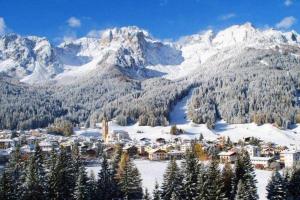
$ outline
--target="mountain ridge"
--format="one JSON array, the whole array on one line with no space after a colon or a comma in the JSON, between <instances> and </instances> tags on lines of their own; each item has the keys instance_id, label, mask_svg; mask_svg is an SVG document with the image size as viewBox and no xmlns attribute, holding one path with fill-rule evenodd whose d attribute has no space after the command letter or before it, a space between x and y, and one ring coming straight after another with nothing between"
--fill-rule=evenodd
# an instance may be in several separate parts
<instances>
[{"instance_id":1,"label":"mountain ridge","mask_svg":"<svg viewBox=\"0 0 300 200\"><path fill-rule=\"evenodd\" d=\"M299 48L300 35L294 31L287 32L283 32L273 29L269 29L263 30L257 29L249 23L241 25L235 25L215 33L211 30L205 32L184 37L183 39L173 42L163 42L152 37L149 32L134 26L109 29L104 30L98 38L86 37L80 38L73 41L64 42L54 47L46 38L33 36L24 37L14 34L2 36L0 40L0 71L16 77L22 81L31 84L47 82L56 82L63 79L65 75L72 78L73 74L84 74L85 71L101 71L101 67L109 65L114 65L126 68L135 68L137 71L146 68L154 72L149 75L145 74L145 78L156 76L162 76L169 79L177 79L188 75L195 70L199 69L201 64L205 63L207 59L216 54L221 54L229 51L233 49L237 51L247 47L272 49L277 48L281 49L283 45L290 47ZM175 74L184 74L182 76Z\"/></svg>"}]
</instances>

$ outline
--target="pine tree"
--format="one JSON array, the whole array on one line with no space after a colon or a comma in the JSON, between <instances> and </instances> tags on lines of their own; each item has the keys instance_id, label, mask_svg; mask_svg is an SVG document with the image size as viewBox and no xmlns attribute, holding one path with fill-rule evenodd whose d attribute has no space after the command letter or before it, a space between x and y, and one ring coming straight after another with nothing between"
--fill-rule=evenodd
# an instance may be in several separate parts
<instances>
[{"instance_id":1,"label":"pine tree","mask_svg":"<svg viewBox=\"0 0 300 200\"><path fill-rule=\"evenodd\" d=\"M290 186L291 174L291 170L289 169L285 169L282 174L283 180L286 185L286 190L287 188L286 193L287 199L291 199L290 196L291 198L291 193L289 193L293 190Z\"/></svg>"},{"instance_id":2,"label":"pine tree","mask_svg":"<svg viewBox=\"0 0 300 200\"><path fill-rule=\"evenodd\" d=\"M300 168L298 167L294 167L292 171L292 172L289 183L289 193L290 197L297 200L300 199Z\"/></svg>"},{"instance_id":3,"label":"pine tree","mask_svg":"<svg viewBox=\"0 0 300 200\"><path fill-rule=\"evenodd\" d=\"M8 173L7 173L5 169L2 173L2 174L0 178L0 199L3 200L7 200L14 199L12 193L11 194L13 186L11 183Z\"/></svg>"},{"instance_id":4,"label":"pine tree","mask_svg":"<svg viewBox=\"0 0 300 200\"><path fill-rule=\"evenodd\" d=\"M183 199L174 192L172 192L170 200L180 200Z\"/></svg>"},{"instance_id":5,"label":"pine tree","mask_svg":"<svg viewBox=\"0 0 300 200\"><path fill-rule=\"evenodd\" d=\"M76 200L87 200L88 198L88 179L86 174L85 169L82 165L79 169L79 172L78 177L76 182L74 191L73 195L73 199Z\"/></svg>"},{"instance_id":6,"label":"pine tree","mask_svg":"<svg viewBox=\"0 0 300 200\"><path fill-rule=\"evenodd\" d=\"M267 192L267 198L270 200L283 200L287 199L287 191L286 184L283 177L281 175L278 171L277 169L273 174L270 181L269 182L266 188Z\"/></svg>"},{"instance_id":7,"label":"pine tree","mask_svg":"<svg viewBox=\"0 0 300 200\"><path fill-rule=\"evenodd\" d=\"M164 174L163 182L161 188L161 198L165 200L167 200L171 199L172 193L174 193L178 196L182 195L180 193L182 190L181 183L182 185L182 180L183 178L181 174L180 169L177 164L176 161L176 160L171 159Z\"/></svg>"},{"instance_id":8,"label":"pine tree","mask_svg":"<svg viewBox=\"0 0 300 200\"><path fill-rule=\"evenodd\" d=\"M116 149L111 160L110 167L111 165L111 169L112 185L112 190L113 198L119 198L121 193L119 185L119 179L118 175L119 169L119 165L121 158L122 152L122 148L119 144L118 146L117 144Z\"/></svg>"},{"instance_id":9,"label":"pine tree","mask_svg":"<svg viewBox=\"0 0 300 200\"><path fill-rule=\"evenodd\" d=\"M151 200L151 198L147 188L146 188L143 196L143 200Z\"/></svg>"},{"instance_id":10,"label":"pine tree","mask_svg":"<svg viewBox=\"0 0 300 200\"><path fill-rule=\"evenodd\" d=\"M108 161L106 157L106 156L105 152L101 161L101 168L98 174L97 189L97 198L101 199L102 200L107 200L112 199L112 187L113 187L111 171L110 170Z\"/></svg>"},{"instance_id":11,"label":"pine tree","mask_svg":"<svg viewBox=\"0 0 300 200\"><path fill-rule=\"evenodd\" d=\"M183 178L183 188L184 192L183 193L183 197L188 200L192 199L196 197L198 192L197 191L197 187L199 168L198 161L193 151L187 151L185 157L185 158L182 164L184 180Z\"/></svg>"},{"instance_id":12,"label":"pine tree","mask_svg":"<svg viewBox=\"0 0 300 200\"><path fill-rule=\"evenodd\" d=\"M210 200L216 200L225 199L225 195L222 191L223 184L221 175L219 169L218 164L219 164L216 160L212 160L209 165L208 168L207 173L206 186L205 191L206 189L205 199Z\"/></svg>"},{"instance_id":13,"label":"pine tree","mask_svg":"<svg viewBox=\"0 0 300 200\"><path fill-rule=\"evenodd\" d=\"M202 164L200 164L199 167L198 179L197 184L197 195L196 199L199 200L204 200L206 199L207 189L208 185L207 187L207 174L208 176L205 166Z\"/></svg>"},{"instance_id":14,"label":"pine tree","mask_svg":"<svg viewBox=\"0 0 300 200\"><path fill-rule=\"evenodd\" d=\"M122 197L125 199L141 199L143 195L142 184L142 182L139 171L130 159L126 159L126 154L125 156L124 163L123 167L118 170L120 170L119 175L120 176L119 183L120 189L121 187Z\"/></svg>"},{"instance_id":15,"label":"pine tree","mask_svg":"<svg viewBox=\"0 0 300 200\"><path fill-rule=\"evenodd\" d=\"M250 157L247 151L244 151L243 154L243 160L245 173L244 174L242 177L243 181L244 180L247 192L249 195L249 200L254 200L258 199L257 189L256 184L257 182L255 178L255 172L252 164L250 160ZM246 198L245 200L247 200Z\"/></svg>"},{"instance_id":16,"label":"pine tree","mask_svg":"<svg viewBox=\"0 0 300 200\"><path fill-rule=\"evenodd\" d=\"M153 200L160 200L161 198L160 199L161 193L159 189L159 185L157 181L155 183L154 191L153 189L153 193L152 197L153 195Z\"/></svg>"},{"instance_id":17,"label":"pine tree","mask_svg":"<svg viewBox=\"0 0 300 200\"><path fill-rule=\"evenodd\" d=\"M200 133L199 140L201 142L202 142L204 138L202 133Z\"/></svg>"},{"instance_id":18,"label":"pine tree","mask_svg":"<svg viewBox=\"0 0 300 200\"><path fill-rule=\"evenodd\" d=\"M91 170L90 177L89 175L87 186L88 184L88 198L89 200L93 200L98 199L98 190L97 183L94 172L92 171Z\"/></svg>"},{"instance_id":19,"label":"pine tree","mask_svg":"<svg viewBox=\"0 0 300 200\"><path fill-rule=\"evenodd\" d=\"M82 166L83 165L80 157L80 153L78 143L74 143L74 145L72 145L71 157L68 157L69 160L70 158L70 164L69 168L70 172L70 178L69 182L71 190L74 190L76 184L80 169Z\"/></svg>"},{"instance_id":20,"label":"pine tree","mask_svg":"<svg viewBox=\"0 0 300 200\"><path fill-rule=\"evenodd\" d=\"M53 147L50 153L50 156L48 160L48 171L46 175L47 179L47 195L49 199L55 199L58 192L57 183L57 175L55 169L56 171L57 158L56 153L54 148Z\"/></svg>"},{"instance_id":21,"label":"pine tree","mask_svg":"<svg viewBox=\"0 0 300 200\"><path fill-rule=\"evenodd\" d=\"M222 177L223 187L222 192L226 195L224 196L228 199L230 199L231 195L232 187L233 176L234 177L232 168L230 163L226 163L222 171Z\"/></svg>"},{"instance_id":22,"label":"pine tree","mask_svg":"<svg viewBox=\"0 0 300 200\"><path fill-rule=\"evenodd\" d=\"M244 200L249 199L249 195L247 193L246 187L242 179L240 179L237 186L237 191L236 193L235 200Z\"/></svg>"},{"instance_id":23,"label":"pine tree","mask_svg":"<svg viewBox=\"0 0 300 200\"><path fill-rule=\"evenodd\" d=\"M64 148L62 148L57 159L56 165L54 171L56 175L54 182L56 194L56 199L71 199L74 189L73 184L73 180L74 178L72 173L73 171L71 167L72 167L71 161L71 157Z\"/></svg>"},{"instance_id":24,"label":"pine tree","mask_svg":"<svg viewBox=\"0 0 300 200\"><path fill-rule=\"evenodd\" d=\"M35 151L30 157L26 168L25 175L25 181L23 185L23 190L22 199L30 199L34 200L43 199L45 198L45 191L46 187L45 177L45 173L43 165L43 159L41 150L37 142L35 146Z\"/></svg>"},{"instance_id":25,"label":"pine tree","mask_svg":"<svg viewBox=\"0 0 300 200\"><path fill-rule=\"evenodd\" d=\"M233 180L232 191L231 199L235 199L235 198L237 191L237 187L240 180L243 180L243 185L249 194L247 198L245 196L245 200L249 200L253 200L258 198L256 184L255 174L254 169L250 160L250 158L248 152L244 150L242 150L238 157L237 161L235 165L235 171Z\"/></svg>"},{"instance_id":26,"label":"pine tree","mask_svg":"<svg viewBox=\"0 0 300 200\"><path fill-rule=\"evenodd\" d=\"M6 172L7 170L7 176L10 182L10 185L13 185L10 192L11 194L11 198L14 199L19 199L21 195L22 187L22 185L24 181L24 173L25 167L24 162L23 162L21 157L20 146L17 146L15 150L12 152L11 156L7 165Z\"/></svg>"}]
</instances>

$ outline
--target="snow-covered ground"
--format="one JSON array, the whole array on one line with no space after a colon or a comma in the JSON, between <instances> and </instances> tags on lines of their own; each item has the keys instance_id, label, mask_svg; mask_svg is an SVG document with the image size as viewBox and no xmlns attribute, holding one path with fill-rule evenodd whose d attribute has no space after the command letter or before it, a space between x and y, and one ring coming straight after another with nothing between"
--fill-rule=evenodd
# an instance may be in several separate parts
<instances>
[{"instance_id":1,"label":"snow-covered ground","mask_svg":"<svg viewBox=\"0 0 300 200\"><path fill-rule=\"evenodd\" d=\"M187 102L191 95L191 91L187 96L177 103L170 114L170 126L159 126L155 127L145 126L140 126L137 124L126 126L121 126L117 125L114 121L109 122L109 127L110 131L115 130L123 130L128 132L131 138L138 140L145 137L150 139L154 141L156 139L160 137L164 138L168 140L176 137L180 137L186 139L191 139L198 138L201 132L206 140L213 140L220 136L229 136L232 141L237 141L244 138L253 136L260 139L264 140L266 142L273 142L280 145L293 146L298 146L300 149L300 124L296 125L294 129L282 130L275 127L271 124L266 124L259 126L253 123L245 124L229 124L224 121L220 121L216 123L216 127L212 130L208 129L205 124L195 124L189 120L186 115L187 113ZM76 134L91 135L101 135L101 129L87 129L83 131L75 130ZM182 129L186 132L178 136L174 136L169 134L170 129L173 124L177 124L177 127Z\"/></svg>"},{"instance_id":2,"label":"snow-covered ground","mask_svg":"<svg viewBox=\"0 0 300 200\"><path fill-rule=\"evenodd\" d=\"M137 167L141 174L141 176L143 180L143 187L148 189L150 193L151 192L152 192L154 188L155 182L156 181L160 184L162 183L163 177L164 172L167 166L168 161L159 161L139 160L135 160L135 163ZM257 183L259 198L261 200L266 200L266 186L270 177L271 177L272 172L270 171L260 170L256 170L255 172L258 183ZM92 170L96 175L100 169L99 167L87 167L87 171L90 173Z\"/></svg>"},{"instance_id":3,"label":"snow-covered ground","mask_svg":"<svg viewBox=\"0 0 300 200\"><path fill-rule=\"evenodd\" d=\"M186 96L177 103L169 114L170 118L170 124L173 125L182 125L186 124L190 122L187 117L187 105L188 101L192 95L193 90L191 90L188 94L187 96Z\"/></svg>"},{"instance_id":4,"label":"snow-covered ground","mask_svg":"<svg viewBox=\"0 0 300 200\"><path fill-rule=\"evenodd\" d=\"M201 132L206 140L213 140L221 136L229 136L232 141L237 141L246 137L250 137L252 136L263 140L266 142L273 142L280 145L292 146L296 146L300 147L300 125L298 124L294 129L282 130L275 127L271 124L267 124L259 126L253 123L247 124L229 124L224 121L219 121L216 125L215 129L211 130L207 128L206 124L196 124L189 122L182 124L177 125L177 127L182 129L186 132L178 136L174 136L169 134L171 126L159 126L155 127L145 126L140 126L136 124L128 126L120 126L113 122L109 122L109 130L122 130L127 131L132 139L138 140L142 138L148 138L153 141L158 138L164 138L168 140L173 138L180 137L184 139L191 139L198 138ZM76 135L89 136L101 136L101 129L86 129L82 130L75 130Z\"/></svg>"}]
</instances>

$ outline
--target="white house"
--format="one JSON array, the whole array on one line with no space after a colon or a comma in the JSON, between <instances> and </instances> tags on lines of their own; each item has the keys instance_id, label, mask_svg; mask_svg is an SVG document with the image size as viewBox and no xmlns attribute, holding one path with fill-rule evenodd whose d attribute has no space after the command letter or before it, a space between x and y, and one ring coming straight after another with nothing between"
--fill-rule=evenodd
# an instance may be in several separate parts
<instances>
[{"instance_id":1,"label":"white house","mask_svg":"<svg viewBox=\"0 0 300 200\"><path fill-rule=\"evenodd\" d=\"M236 152L230 151L227 152L223 151L218 154L218 155L220 158L220 162L223 163L233 163L237 160L237 156Z\"/></svg>"},{"instance_id":2,"label":"white house","mask_svg":"<svg viewBox=\"0 0 300 200\"><path fill-rule=\"evenodd\" d=\"M167 152L165 150L159 149L151 149L153 150L149 151L149 160L153 160L157 161L160 160L165 160L167 157Z\"/></svg>"},{"instance_id":3,"label":"white house","mask_svg":"<svg viewBox=\"0 0 300 200\"><path fill-rule=\"evenodd\" d=\"M260 148L257 146L251 145L247 145L244 147L245 149L248 153L250 157L260 157L261 155Z\"/></svg>"},{"instance_id":4,"label":"white house","mask_svg":"<svg viewBox=\"0 0 300 200\"><path fill-rule=\"evenodd\" d=\"M51 152L52 148L52 144L50 142L46 141L43 141L39 142L39 145L42 151L45 152Z\"/></svg>"},{"instance_id":5,"label":"white house","mask_svg":"<svg viewBox=\"0 0 300 200\"><path fill-rule=\"evenodd\" d=\"M113 130L113 132L111 133L109 133L108 140L111 141L118 141L118 142L122 140L131 140L130 136L129 136L128 132L127 132L123 130Z\"/></svg>"},{"instance_id":6,"label":"white house","mask_svg":"<svg viewBox=\"0 0 300 200\"><path fill-rule=\"evenodd\" d=\"M298 162L300 162L300 150L293 150L291 151L284 151L280 153L280 160L283 164L284 162L285 167L292 167Z\"/></svg>"},{"instance_id":7,"label":"white house","mask_svg":"<svg viewBox=\"0 0 300 200\"><path fill-rule=\"evenodd\" d=\"M184 156L184 152L182 151L176 150L172 150L167 153L169 159L180 159Z\"/></svg>"},{"instance_id":8,"label":"white house","mask_svg":"<svg viewBox=\"0 0 300 200\"><path fill-rule=\"evenodd\" d=\"M272 162L273 158L269 157L250 157L250 160L252 164L256 167L260 167L267 168L269 167L271 162Z\"/></svg>"}]
</instances>

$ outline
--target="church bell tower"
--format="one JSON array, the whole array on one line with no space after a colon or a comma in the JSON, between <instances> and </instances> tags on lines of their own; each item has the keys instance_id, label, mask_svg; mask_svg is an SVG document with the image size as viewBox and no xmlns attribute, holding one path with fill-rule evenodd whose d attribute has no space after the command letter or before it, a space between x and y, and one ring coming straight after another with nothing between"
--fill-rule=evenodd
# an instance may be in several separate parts
<instances>
[{"instance_id":1,"label":"church bell tower","mask_svg":"<svg viewBox=\"0 0 300 200\"><path fill-rule=\"evenodd\" d=\"M107 143L108 139L108 132L109 134L108 126L108 122L105 117L102 122L102 141L103 139L104 143Z\"/></svg>"}]
</instances>

